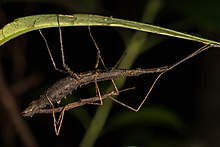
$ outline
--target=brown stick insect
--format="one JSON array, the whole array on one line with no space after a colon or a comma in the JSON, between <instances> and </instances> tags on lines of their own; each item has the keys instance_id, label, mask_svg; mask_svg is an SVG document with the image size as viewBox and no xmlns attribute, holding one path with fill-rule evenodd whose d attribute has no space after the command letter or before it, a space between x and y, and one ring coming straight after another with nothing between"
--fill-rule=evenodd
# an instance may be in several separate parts
<instances>
[{"instance_id":1,"label":"brown stick insect","mask_svg":"<svg viewBox=\"0 0 220 147\"><path fill-rule=\"evenodd\" d=\"M79 106L86 104L96 104L103 105L102 99L109 97L114 101L136 112L138 111L146 100L153 88L155 84L162 75L166 72L172 69L178 65L198 54L207 49L213 46L212 44L205 45L189 55L183 59L171 65L155 68L143 69L137 68L139 69L116 69L117 64L113 68L107 69L104 63L100 54L100 50L97 45L93 37L89 27L89 33L96 47L97 51L97 59L94 71L90 71L77 74L72 71L65 63L64 53L63 49L62 36L61 27L57 27L59 28L60 46L62 59L62 63L65 70L62 70L57 68L51 53L46 39L43 35L41 31L39 30L44 40L52 62L55 70L69 74L70 75L58 81L51 86L42 94L41 94L39 99L32 102L29 107L25 109L22 113L23 116L28 117L28 116L32 117L36 113L52 113L53 115L55 131L58 136L64 115L64 111L75 107L72 105ZM151 73L160 73L154 81L147 94L140 104L136 109L125 104L112 97L120 94L113 79L120 77L133 76L137 76L143 74L148 74ZM58 103L70 93L80 87L84 85L90 84L91 83L95 83L96 92L98 97L90 98L86 98L88 99L78 101L59 108L54 108L54 103ZM115 88L115 90L105 94L101 95L99 88L97 83L101 81L106 81L111 80ZM99 61L101 61L105 68L104 70L97 69L99 64ZM54 113L57 112L61 112L59 119L56 121ZM50 105L53 108L48 110L43 108ZM59 25L59 16L57 16L58 24ZM100 101L100 104L95 102ZM58 129L57 127L58 124Z\"/></svg>"}]
</instances>

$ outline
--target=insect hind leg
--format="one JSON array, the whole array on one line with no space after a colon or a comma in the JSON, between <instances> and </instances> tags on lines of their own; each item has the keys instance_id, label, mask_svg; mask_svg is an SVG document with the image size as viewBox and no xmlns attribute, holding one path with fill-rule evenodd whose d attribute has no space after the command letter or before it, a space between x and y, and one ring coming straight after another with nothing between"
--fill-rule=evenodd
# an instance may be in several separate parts
<instances>
[{"instance_id":1,"label":"insect hind leg","mask_svg":"<svg viewBox=\"0 0 220 147\"><path fill-rule=\"evenodd\" d=\"M116 99L111 96L108 97L113 100L115 102L131 110L135 112L138 112L146 100L150 94L155 85L159 79L166 71L163 72L161 72L156 78L152 84L145 97L142 101L137 108L134 108L130 106L125 104L126 103L123 103L120 101Z\"/></svg>"}]
</instances>

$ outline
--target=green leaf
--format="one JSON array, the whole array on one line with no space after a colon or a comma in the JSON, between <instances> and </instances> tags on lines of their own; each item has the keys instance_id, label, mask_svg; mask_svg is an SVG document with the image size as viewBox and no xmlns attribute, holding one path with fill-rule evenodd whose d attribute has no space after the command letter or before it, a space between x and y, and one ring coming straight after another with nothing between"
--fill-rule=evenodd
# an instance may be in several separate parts
<instances>
[{"instance_id":1,"label":"green leaf","mask_svg":"<svg viewBox=\"0 0 220 147\"><path fill-rule=\"evenodd\" d=\"M59 16L60 26L60 27L73 26L103 26L120 27L152 33L174 37L190 40L204 43L205 44L212 44L216 47L220 46L219 42L214 41L193 35L183 33L165 28L160 27L153 25L142 23L131 21L120 19L110 17L94 15L86 14L61 15L55 14L45 14L41 15L35 15L31 16L23 17L16 19L12 22L6 25L1 29L0 30L0 46L7 42L8 41L18 36L28 32L36 30L45 28L58 27L58 23L57 20Z\"/></svg>"}]
</instances>

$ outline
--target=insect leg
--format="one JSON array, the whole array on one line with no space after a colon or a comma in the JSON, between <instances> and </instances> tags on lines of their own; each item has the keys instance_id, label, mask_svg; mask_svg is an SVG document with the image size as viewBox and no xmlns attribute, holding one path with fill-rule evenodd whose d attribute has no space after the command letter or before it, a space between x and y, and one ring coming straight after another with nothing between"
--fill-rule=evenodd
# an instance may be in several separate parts
<instances>
[{"instance_id":1,"label":"insect leg","mask_svg":"<svg viewBox=\"0 0 220 147\"><path fill-rule=\"evenodd\" d=\"M127 53L127 51L124 51L120 58L115 65L115 67L114 65L112 69L114 69L118 67L118 66L126 55Z\"/></svg>"},{"instance_id":2,"label":"insect leg","mask_svg":"<svg viewBox=\"0 0 220 147\"><path fill-rule=\"evenodd\" d=\"M103 65L105 69L107 69L101 56L101 52L91 32L90 26L89 28L88 26L89 34L97 50L97 55L96 59L95 70L97 70L100 60ZM94 77L94 81L95 85L96 94L100 99L100 105L103 105L103 99L102 101L100 90L98 86L97 79L97 75L98 73L96 72Z\"/></svg>"},{"instance_id":3,"label":"insect leg","mask_svg":"<svg viewBox=\"0 0 220 147\"><path fill-rule=\"evenodd\" d=\"M108 97L117 103L133 111L138 112L148 97L156 83L162 75L163 74L167 71L160 73L154 81L149 90L148 91L148 92L145 97L142 101L140 105L136 108L130 107L132 106L127 105L116 99L111 96Z\"/></svg>"},{"instance_id":4,"label":"insect leg","mask_svg":"<svg viewBox=\"0 0 220 147\"><path fill-rule=\"evenodd\" d=\"M48 42L47 42L46 38L43 34L41 30L39 30L39 32L42 37L44 41L49 54L50 58L55 69L56 70L63 73L65 73L67 72L63 70L58 68L57 67L51 52L49 46Z\"/></svg>"},{"instance_id":5,"label":"insect leg","mask_svg":"<svg viewBox=\"0 0 220 147\"><path fill-rule=\"evenodd\" d=\"M96 68L97 70L100 60L103 65L105 69L107 69L103 60L101 56L101 52L98 46L98 45L95 40L91 32L90 26L89 28L88 26L89 34L97 50L97 55L95 68L95 70ZM100 98L101 104L102 105L103 104L102 101L101 97L99 96L101 96L100 91L98 87L97 81L95 76L95 80L96 92ZM112 82L115 89L118 94L119 94L118 89L113 79L111 79Z\"/></svg>"},{"instance_id":6,"label":"insect leg","mask_svg":"<svg viewBox=\"0 0 220 147\"><path fill-rule=\"evenodd\" d=\"M57 123L54 111L54 106L52 102L48 96L46 94L46 97L48 100L52 108L52 113L54 125L55 133L57 133Z\"/></svg>"},{"instance_id":7,"label":"insect leg","mask_svg":"<svg viewBox=\"0 0 220 147\"><path fill-rule=\"evenodd\" d=\"M91 32L90 26L89 28L88 26L89 34L97 50L97 55L96 59L95 70L96 68L97 70L100 60L105 69L107 69L103 60L101 56L101 52L98 46L98 45L95 40Z\"/></svg>"},{"instance_id":8,"label":"insect leg","mask_svg":"<svg viewBox=\"0 0 220 147\"><path fill-rule=\"evenodd\" d=\"M57 128L55 132L58 137L60 130L60 129L62 125L63 120L65 112L65 106L64 106L60 114L58 121L57 120L58 130Z\"/></svg>"},{"instance_id":9,"label":"insect leg","mask_svg":"<svg viewBox=\"0 0 220 147\"><path fill-rule=\"evenodd\" d=\"M53 104L49 97L46 95L47 98L52 108L52 113L54 125L54 129L57 136L59 135L60 129L62 125L63 117L64 119L65 105L63 108L57 121L56 118L54 110L55 109Z\"/></svg>"},{"instance_id":10,"label":"insect leg","mask_svg":"<svg viewBox=\"0 0 220 147\"><path fill-rule=\"evenodd\" d=\"M103 105L103 99L102 101L100 90L98 86L97 80L96 76L95 79L94 83L95 83L96 94L100 99L100 105Z\"/></svg>"},{"instance_id":11,"label":"insect leg","mask_svg":"<svg viewBox=\"0 0 220 147\"><path fill-rule=\"evenodd\" d=\"M78 75L75 73L66 65L65 60L63 46L62 31L60 26L59 15L57 15L57 19L59 32L60 46L61 53L62 61L63 66L66 71L75 77L78 78Z\"/></svg>"},{"instance_id":12,"label":"insect leg","mask_svg":"<svg viewBox=\"0 0 220 147\"><path fill-rule=\"evenodd\" d=\"M121 62L127 53L126 51L125 51L115 65L112 69L114 69L118 67L118 66ZM119 94L119 91L116 84L112 78L111 80L116 92Z\"/></svg>"}]
</instances>

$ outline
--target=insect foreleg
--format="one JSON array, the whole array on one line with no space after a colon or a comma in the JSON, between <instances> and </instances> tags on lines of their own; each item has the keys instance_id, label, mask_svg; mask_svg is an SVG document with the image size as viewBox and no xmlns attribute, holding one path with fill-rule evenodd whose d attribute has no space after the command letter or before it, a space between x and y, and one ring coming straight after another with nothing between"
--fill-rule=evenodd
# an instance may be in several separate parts
<instances>
[{"instance_id":1,"label":"insect foreleg","mask_svg":"<svg viewBox=\"0 0 220 147\"><path fill-rule=\"evenodd\" d=\"M57 136L58 136L61 128L64 116L65 112L65 106L64 106L60 114L59 118L57 122L58 128L55 128L55 132ZM54 113L54 111L52 112ZM54 114L54 115L55 115L56 114Z\"/></svg>"},{"instance_id":2,"label":"insect foreleg","mask_svg":"<svg viewBox=\"0 0 220 147\"><path fill-rule=\"evenodd\" d=\"M79 78L77 74L70 69L65 62L64 50L63 47L64 49L63 45L62 32L60 25L59 16L60 15L57 15L57 19L59 32L60 46L62 61L62 63L65 70L72 75L77 78Z\"/></svg>"},{"instance_id":3,"label":"insect foreleg","mask_svg":"<svg viewBox=\"0 0 220 147\"><path fill-rule=\"evenodd\" d=\"M46 95L46 97L48 100L52 108L52 113L54 125L54 129L57 136L59 135L60 129L61 128L64 116L65 112L64 114L65 110L65 105L63 108L57 121L56 118L54 110L55 109L53 104L49 97Z\"/></svg>"}]
</instances>

